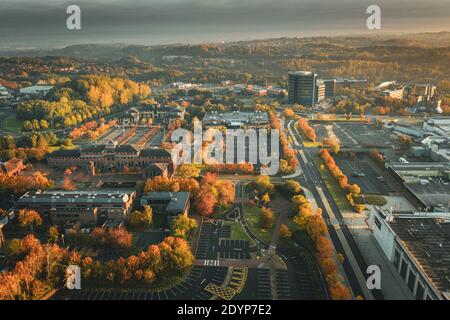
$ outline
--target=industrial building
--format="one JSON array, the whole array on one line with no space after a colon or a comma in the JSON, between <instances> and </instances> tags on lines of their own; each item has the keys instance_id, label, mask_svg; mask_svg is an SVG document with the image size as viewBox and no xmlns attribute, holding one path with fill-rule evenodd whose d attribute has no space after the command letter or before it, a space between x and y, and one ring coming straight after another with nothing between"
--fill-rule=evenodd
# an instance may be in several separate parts
<instances>
[{"instance_id":1,"label":"industrial building","mask_svg":"<svg viewBox=\"0 0 450 320\"><path fill-rule=\"evenodd\" d=\"M388 259L392 263L410 291L411 297L417 300L450 300L450 213L425 213L421 212L413 213L394 213L377 207L370 213L369 225L375 239Z\"/></svg>"}]
</instances>

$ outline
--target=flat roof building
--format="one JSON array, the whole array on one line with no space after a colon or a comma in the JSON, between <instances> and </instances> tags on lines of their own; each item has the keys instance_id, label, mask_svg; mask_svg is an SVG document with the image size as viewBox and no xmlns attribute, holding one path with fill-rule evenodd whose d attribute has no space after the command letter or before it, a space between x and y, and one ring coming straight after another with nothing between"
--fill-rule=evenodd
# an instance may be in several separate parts
<instances>
[{"instance_id":1,"label":"flat roof building","mask_svg":"<svg viewBox=\"0 0 450 320\"><path fill-rule=\"evenodd\" d=\"M265 126L269 124L269 120L268 113L260 111L248 112L235 111L231 112L224 112L212 111L206 113L202 121L202 124L208 126L224 126L228 128L252 127Z\"/></svg>"},{"instance_id":2,"label":"flat roof building","mask_svg":"<svg viewBox=\"0 0 450 320\"><path fill-rule=\"evenodd\" d=\"M170 225L170 221L177 216L181 214L187 215L190 207L190 192L150 192L141 197L140 202L141 206L150 205L152 208L154 214L165 216L166 218L167 225Z\"/></svg>"},{"instance_id":3,"label":"flat roof building","mask_svg":"<svg viewBox=\"0 0 450 320\"><path fill-rule=\"evenodd\" d=\"M49 91L53 89L54 86L46 85L37 85L33 86L27 87L20 89L20 94L27 95L42 95L42 96L46 95Z\"/></svg>"},{"instance_id":4,"label":"flat roof building","mask_svg":"<svg viewBox=\"0 0 450 320\"><path fill-rule=\"evenodd\" d=\"M396 163L386 164L386 167L400 183L404 186L406 190L419 204L420 210L435 211L448 211L450 207L450 163L446 162L415 162L411 163Z\"/></svg>"},{"instance_id":5,"label":"flat roof building","mask_svg":"<svg viewBox=\"0 0 450 320\"><path fill-rule=\"evenodd\" d=\"M48 214L54 224L64 224L66 221L73 220L79 221L82 225L95 225L100 216L109 219L117 219L122 220L127 217L131 209L133 200L135 196L135 191L131 191L122 190L118 191L114 190L78 190L74 191L58 190L51 190L47 191L30 191L24 194L17 202L16 206L19 210L24 208L36 210L42 214Z\"/></svg>"},{"instance_id":6,"label":"flat roof building","mask_svg":"<svg viewBox=\"0 0 450 320\"><path fill-rule=\"evenodd\" d=\"M413 299L420 300L450 300L450 213L433 214L427 213L393 213L376 207L371 213L369 219L369 226L373 233L374 237L409 289Z\"/></svg>"}]
</instances>

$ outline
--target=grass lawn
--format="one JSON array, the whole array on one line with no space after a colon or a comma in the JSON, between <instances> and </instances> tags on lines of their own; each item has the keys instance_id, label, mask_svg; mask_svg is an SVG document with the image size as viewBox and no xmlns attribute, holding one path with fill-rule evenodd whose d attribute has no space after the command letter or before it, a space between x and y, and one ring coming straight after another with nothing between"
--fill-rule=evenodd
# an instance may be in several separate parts
<instances>
[{"instance_id":1,"label":"grass lawn","mask_svg":"<svg viewBox=\"0 0 450 320\"><path fill-rule=\"evenodd\" d=\"M340 210L343 211L349 211L354 212L354 209L350 205L346 197L345 193L340 187L337 181L326 168L324 170L320 170L320 167L323 163L321 159L315 154L314 161L317 168L318 168L323 180Z\"/></svg>"},{"instance_id":2,"label":"grass lawn","mask_svg":"<svg viewBox=\"0 0 450 320\"><path fill-rule=\"evenodd\" d=\"M365 194L363 200L363 197L361 196L354 197L355 203L358 204L364 204L364 200L364 198L368 205L369 204L372 205L382 206L386 205L387 202L385 198L382 196L370 194Z\"/></svg>"},{"instance_id":3,"label":"grass lawn","mask_svg":"<svg viewBox=\"0 0 450 320\"><path fill-rule=\"evenodd\" d=\"M234 240L247 240L251 243L250 244L251 247L256 245L256 244L247 234L240 224L234 221L224 221L224 225L230 225L231 227L231 239Z\"/></svg>"},{"instance_id":4,"label":"grass lawn","mask_svg":"<svg viewBox=\"0 0 450 320\"><path fill-rule=\"evenodd\" d=\"M254 205L244 205L244 213L245 219L253 232L267 243L270 243L272 239L272 235L274 231L276 222L278 218L279 214L275 212L274 213L275 218L275 222L273 226L269 229L265 229L261 228L259 218L261 214L261 208Z\"/></svg>"},{"instance_id":5,"label":"grass lawn","mask_svg":"<svg viewBox=\"0 0 450 320\"><path fill-rule=\"evenodd\" d=\"M23 127L23 121L19 120L18 121L14 115L12 115L7 117L6 117L3 122L5 132L6 131L8 131L16 133L20 133Z\"/></svg>"}]
</instances>

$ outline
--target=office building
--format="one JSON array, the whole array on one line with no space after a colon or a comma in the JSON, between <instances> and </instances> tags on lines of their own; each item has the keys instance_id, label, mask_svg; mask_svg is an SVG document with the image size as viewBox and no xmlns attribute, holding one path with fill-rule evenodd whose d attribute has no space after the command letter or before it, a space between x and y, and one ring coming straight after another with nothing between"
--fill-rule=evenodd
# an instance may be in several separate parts
<instances>
[{"instance_id":1,"label":"office building","mask_svg":"<svg viewBox=\"0 0 450 320\"><path fill-rule=\"evenodd\" d=\"M30 191L23 195L17 202L16 208L21 209L25 208L35 210L44 215L48 215L54 224L63 224L68 221L78 221L82 225L95 225L99 218L108 219L117 219L122 220L127 217L132 207L132 203L135 196L135 191L97 190L78 190L74 191L58 190L50 190L48 191Z\"/></svg>"},{"instance_id":2,"label":"office building","mask_svg":"<svg viewBox=\"0 0 450 320\"><path fill-rule=\"evenodd\" d=\"M316 103L316 90L317 74L312 72L304 71L298 71L289 73L288 88L288 98L289 104L300 104L306 106L314 106Z\"/></svg>"}]
</instances>

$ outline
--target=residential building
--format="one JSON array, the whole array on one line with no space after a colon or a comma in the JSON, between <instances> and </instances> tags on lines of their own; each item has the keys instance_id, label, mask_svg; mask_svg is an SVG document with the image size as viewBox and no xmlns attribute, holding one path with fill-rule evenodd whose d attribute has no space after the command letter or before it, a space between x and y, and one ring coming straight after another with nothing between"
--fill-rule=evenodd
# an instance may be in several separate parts
<instances>
[{"instance_id":1,"label":"residential building","mask_svg":"<svg viewBox=\"0 0 450 320\"><path fill-rule=\"evenodd\" d=\"M316 102L316 88L317 74L307 71L298 71L289 73L288 88L288 98L289 104L293 104L297 103L306 106L315 106Z\"/></svg>"},{"instance_id":2,"label":"residential building","mask_svg":"<svg viewBox=\"0 0 450 320\"><path fill-rule=\"evenodd\" d=\"M44 215L48 215L53 223L58 224L63 224L71 219L79 222L83 225L95 225L101 217L103 220L110 219L117 219L122 220L126 218L131 210L133 200L135 196L135 191L97 190L78 190L74 191L58 190L51 190L47 191L30 191L25 194L17 201L16 208L21 209L25 208L35 210Z\"/></svg>"},{"instance_id":3,"label":"residential building","mask_svg":"<svg viewBox=\"0 0 450 320\"><path fill-rule=\"evenodd\" d=\"M450 212L431 214L426 212L406 213L388 212L377 207L371 211L368 223L374 237L388 259L393 265L409 289L413 297L417 300L450 300L450 243L449 239L450 231Z\"/></svg>"}]
</instances>

